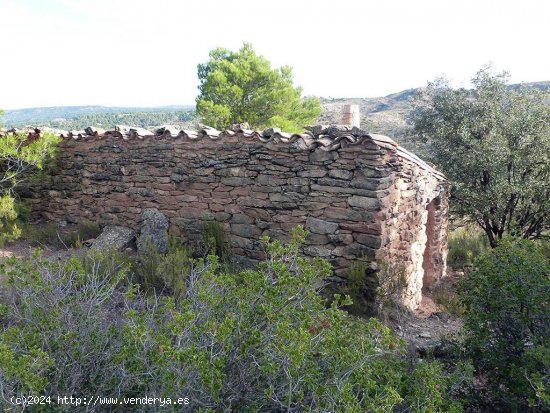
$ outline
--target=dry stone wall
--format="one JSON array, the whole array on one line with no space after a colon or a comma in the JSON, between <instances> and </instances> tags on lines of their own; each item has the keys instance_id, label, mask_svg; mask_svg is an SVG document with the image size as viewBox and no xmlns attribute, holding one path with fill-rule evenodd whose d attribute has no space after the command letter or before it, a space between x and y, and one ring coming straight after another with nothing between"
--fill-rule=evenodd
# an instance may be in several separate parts
<instances>
[{"instance_id":1,"label":"dry stone wall","mask_svg":"<svg viewBox=\"0 0 550 413\"><path fill-rule=\"evenodd\" d=\"M401 260L407 272L408 290L404 300L411 308L418 304L424 279L431 284L443 275L446 250L447 185L445 180L424 163L400 148L388 138L380 136L316 137L318 144L312 145L312 136L301 135L298 139L261 139L248 133L213 134L192 139L168 134L129 139L113 135L83 136L79 139L65 138L51 180L34 194L34 213L48 220L74 222L90 221L139 228L143 209L156 208L169 218L171 232L187 240L198 239L203 220L215 220L221 223L230 235L235 254L251 265L265 257L258 239L263 235L285 240L294 226L303 224L310 233L304 251L307 255L327 258L332 262L335 276L345 278L350 267L358 258L373 261Z\"/></svg>"}]
</instances>

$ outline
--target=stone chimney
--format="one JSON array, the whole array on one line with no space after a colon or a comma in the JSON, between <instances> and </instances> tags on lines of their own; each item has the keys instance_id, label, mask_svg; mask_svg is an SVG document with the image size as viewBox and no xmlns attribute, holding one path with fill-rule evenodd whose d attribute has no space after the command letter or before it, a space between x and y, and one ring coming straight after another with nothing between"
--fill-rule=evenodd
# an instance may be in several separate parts
<instances>
[{"instance_id":1,"label":"stone chimney","mask_svg":"<svg viewBox=\"0 0 550 413\"><path fill-rule=\"evenodd\" d=\"M342 124L346 125L355 126L360 128L360 116L359 105L355 104L344 104L343 107L342 120Z\"/></svg>"}]
</instances>

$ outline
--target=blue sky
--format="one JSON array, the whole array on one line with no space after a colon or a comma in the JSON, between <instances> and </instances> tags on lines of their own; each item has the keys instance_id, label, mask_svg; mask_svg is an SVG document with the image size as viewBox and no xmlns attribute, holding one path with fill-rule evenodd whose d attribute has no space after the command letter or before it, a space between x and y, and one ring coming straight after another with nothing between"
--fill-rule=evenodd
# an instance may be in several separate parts
<instances>
[{"instance_id":1,"label":"blue sky","mask_svg":"<svg viewBox=\"0 0 550 413\"><path fill-rule=\"evenodd\" d=\"M481 66L490 62L498 69L509 70L513 82L550 80L550 54L548 50L548 31L550 27L550 2L542 0L503 1L481 0L448 1L444 0L316 0L279 0L275 1L249 0L152 0L0 0L2 27L0 86L0 109L44 106L77 105L138 106L181 104L192 104L197 93L196 64L206 61L210 49L219 46L237 50L245 40L277 66L287 64L293 67L296 84L302 86L306 95L341 97L380 96L412 87L422 86L437 76L446 75L458 85L464 85Z\"/></svg>"}]
</instances>

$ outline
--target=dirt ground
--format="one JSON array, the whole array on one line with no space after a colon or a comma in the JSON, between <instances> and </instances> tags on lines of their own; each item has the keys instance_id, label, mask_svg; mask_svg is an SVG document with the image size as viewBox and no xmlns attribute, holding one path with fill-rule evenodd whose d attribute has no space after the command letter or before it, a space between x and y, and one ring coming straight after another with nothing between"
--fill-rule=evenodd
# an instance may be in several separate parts
<instances>
[{"instance_id":1,"label":"dirt ground","mask_svg":"<svg viewBox=\"0 0 550 413\"><path fill-rule=\"evenodd\" d=\"M7 244L0 248L0 259L14 256L20 258L30 256L33 250L36 250L37 246L30 241L24 240ZM81 249L72 248L64 250L55 249L48 246L40 246L43 251L43 257L47 259L62 260L72 256L84 254L89 248L79 248Z\"/></svg>"},{"instance_id":2,"label":"dirt ground","mask_svg":"<svg viewBox=\"0 0 550 413\"><path fill-rule=\"evenodd\" d=\"M440 343L442 338L460 332L463 327L463 323L461 319L442 310L432 299L429 293L425 293L418 309L410 316L397 321L392 326L397 335L403 338L421 354L425 353L430 349L435 349Z\"/></svg>"}]
</instances>

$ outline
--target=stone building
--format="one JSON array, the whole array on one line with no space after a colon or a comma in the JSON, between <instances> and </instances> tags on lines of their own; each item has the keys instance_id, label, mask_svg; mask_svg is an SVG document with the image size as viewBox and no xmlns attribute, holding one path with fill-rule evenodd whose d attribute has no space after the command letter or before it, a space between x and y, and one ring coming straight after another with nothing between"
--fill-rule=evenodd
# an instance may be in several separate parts
<instances>
[{"instance_id":1,"label":"stone building","mask_svg":"<svg viewBox=\"0 0 550 413\"><path fill-rule=\"evenodd\" d=\"M306 255L326 258L332 263L335 277L345 278L350 268L357 260L402 265L406 274L406 291L402 301L412 309L420 303L422 287L429 287L446 274L448 183L442 174L385 136L369 134L353 126L313 126L308 133L290 135L275 129L258 132L236 126L233 130L219 131L209 128L193 131L162 128L153 133L142 129L118 127L113 132L89 128L83 133L64 133L56 169L51 178L34 196L34 213L49 220L73 222L92 221L138 228L144 208L156 208L169 218L171 232L189 240L199 237L202 221L217 220L226 228L236 255L251 265L264 257L259 238L264 235L285 240L294 226L303 225L310 233L304 251Z\"/></svg>"}]
</instances>

